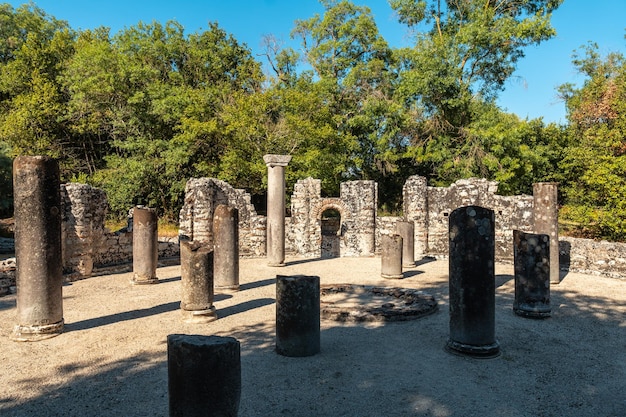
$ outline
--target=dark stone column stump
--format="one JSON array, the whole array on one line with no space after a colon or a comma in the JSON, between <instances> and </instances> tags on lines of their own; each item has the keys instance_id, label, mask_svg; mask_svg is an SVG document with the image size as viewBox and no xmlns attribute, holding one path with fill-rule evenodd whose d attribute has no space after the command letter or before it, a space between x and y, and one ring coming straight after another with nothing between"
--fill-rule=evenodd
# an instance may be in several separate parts
<instances>
[{"instance_id":1,"label":"dark stone column stump","mask_svg":"<svg viewBox=\"0 0 626 417\"><path fill-rule=\"evenodd\" d=\"M278 275L276 283L276 352L282 356L299 357L311 356L320 352L320 278L316 276L305 276L301 275L291 276L284 276Z\"/></svg>"},{"instance_id":2,"label":"dark stone column stump","mask_svg":"<svg viewBox=\"0 0 626 417\"><path fill-rule=\"evenodd\" d=\"M550 297L550 237L545 234L533 234L514 230L514 263L515 285L515 297L513 307L514 313L520 316L532 318L546 318L551 316Z\"/></svg>"},{"instance_id":3,"label":"dark stone column stump","mask_svg":"<svg viewBox=\"0 0 626 417\"><path fill-rule=\"evenodd\" d=\"M169 417L237 417L241 393L241 373L240 344L235 338L214 336L173 334L167 336L168 354L168 383Z\"/></svg>"},{"instance_id":4,"label":"dark stone column stump","mask_svg":"<svg viewBox=\"0 0 626 417\"><path fill-rule=\"evenodd\" d=\"M192 323L207 323L217 319L216 309L213 305L214 297L213 266L213 252L210 248L203 246L199 243L182 240L180 244L181 268L181 282L182 294L180 307L182 311L185 322Z\"/></svg>"},{"instance_id":5,"label":"dark stone column stump","mask_svg":"<svg viewBox=\"0 0 626 417\"><path fill-rule=\"evenodd\" d=\"M468 206L455 209L449 217L449 253L450 337L445 348L450 352L480 358L488 358L498 356L500 352L499 344L495 337L495 216L492 210L476 206Z\"/></svg>"},{"instance_id":6,"label":"dark stone column stump","mask_svg":"<svg viewBox=\"0 0 626 417\"><path fill-rule=\"evenodd\" d=\"M400 236L395 234L393 235L383 235L381 238L381 277L388 279L399 279L403 278L402 264L403 244L403 238Z\"/></svg>"}]
</instances>

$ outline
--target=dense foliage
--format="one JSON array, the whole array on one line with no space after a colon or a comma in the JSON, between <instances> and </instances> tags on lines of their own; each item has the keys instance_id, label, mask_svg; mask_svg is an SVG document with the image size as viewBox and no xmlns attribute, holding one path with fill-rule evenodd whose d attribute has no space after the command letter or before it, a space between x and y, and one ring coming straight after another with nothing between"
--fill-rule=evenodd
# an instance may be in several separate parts
<instances>
[{"instance_id":1,"label":"dense foliage","mask_svg":"<svg viewBox=\"0 0 626 417\"><path fill-rule=\"evenodd\" d=\"M324 194L337 194L341 181L370 178L379 182L381 209L393 212L400 210L402 184L410 174L426 175L431 185L446 185L458 179L475 176L498 180L502 194L531 193L533 181L560 181L563 187L564 216L594 236L626 237L626 181L624 176L626 79L623 56L613 54L603 59L591 48L574 62L589 78L581 89L567 84L560 89L569 109L569 126L546 125L542 120L523 120L498 108L494 102L529 45L541 43L555 35L549 19L562 0L389 0L414 40L411 48L391 48L381 36L369 9L345 0L320 0L326 12L295 22L292 36L300 45L299 51L284 47L275 39L267 36L265 59L271 71L267 75L246 46L212 22L206 30L189 34L176 21L141 23L113 35L105 28L77 31L31 4L16 8L0 3L0 212L10 213L10 158L22 154L48 154L60 159L64 181L85 181L106 190L113 215L122 216L134 203L158 207L162 215L175 220L182 203L185 182L191 177L210 176L222 179L255 195L264 194L266 171L262 156L267 153L287 153L294 156L287 172L288 186L307 175L321 179Z\"/></svg>"}]
</instances>

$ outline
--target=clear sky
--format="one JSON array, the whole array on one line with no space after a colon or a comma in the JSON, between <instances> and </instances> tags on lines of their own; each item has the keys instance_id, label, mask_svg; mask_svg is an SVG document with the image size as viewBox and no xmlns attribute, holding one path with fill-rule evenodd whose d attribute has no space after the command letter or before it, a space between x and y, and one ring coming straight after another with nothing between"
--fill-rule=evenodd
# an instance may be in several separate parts
<instances>
[{"instance_id":1,"label":"clear sky","mask_svg":"<svg viewBox=\"0 0 626 417\"><path fill-rule=\"evenodd\" d=\"M95 1L91 0L35 0L34 2L48 14L67 21L73 29L88 29L100 26L108 26L113 34L140 21L144 22L176 20L184 26L187 33L205 30L209 21L217 21L222 28L247 45L256 54L260 53L262 37L269 34L289 42L289 35L296 19L306 19L317 13L322 13L323 9L317 0L124 0ZM528 48L513 77L508 83L498 102L502 108L523 118L543 117L546 122L565 122L565 108L556 95L556 86L567 82L580 83L582 79L576 72L571 63L572 52L589 41L597 42L602 53L619 52L626 54L626 0L564 0L562 6L554 13L552 22L557 31L556 37L538 46ZM398 24L393 11L385 0L352 0L355 4L368 6L372 11L381 33L391 46L409 46L410 42L405 26ZM27 1L7 1L15 7Z\"/></svg>"}]
</instances>

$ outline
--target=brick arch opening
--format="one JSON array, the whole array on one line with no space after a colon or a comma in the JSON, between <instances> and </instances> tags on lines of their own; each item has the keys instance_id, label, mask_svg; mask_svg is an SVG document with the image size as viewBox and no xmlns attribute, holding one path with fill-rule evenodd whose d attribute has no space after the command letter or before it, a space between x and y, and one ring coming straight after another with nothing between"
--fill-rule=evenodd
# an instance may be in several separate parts
<instances>
[{"instance_id":1,"label":"brick arch opening","mask_svg":"<svg viewBox=\"0 0 626 417\"><path fill-rule=\"evenodd\" d=\"M320 221L324 212L328 210L336 210L339 214L342 220L348 219L352 217L350 212L346 205L340 199L336 198L328 198L324 199L311 210L312 217Z\"/></svg>"}]
</instances>

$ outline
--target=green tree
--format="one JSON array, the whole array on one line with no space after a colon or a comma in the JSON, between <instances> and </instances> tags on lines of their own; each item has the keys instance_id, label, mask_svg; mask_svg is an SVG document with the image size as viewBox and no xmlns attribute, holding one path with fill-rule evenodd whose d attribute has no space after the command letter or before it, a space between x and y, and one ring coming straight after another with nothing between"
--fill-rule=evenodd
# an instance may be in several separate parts
<instances>
[{"instance_id":1,"label":"green tree","mask_svg":"<svg viewBox=\"0 0 626 417\"><path fill-rule=\"evenodd\" d=\"M414 109L419 127L412 138L409 152L416 161L430 172L434 181L445 183L461 176L481 175L481 170L472 161L486 151L470 127L476 119L482 117L483 102L492 103L515 69L517 63L524 55L524 47L544 41L556 34L550 23L551 13L561 4L562 0L451 0L447 1L405 0L390 0L391 5L397 12L400 20L415 31L415 46L398 50L397 54L401 69L396 96Z\"/></svg>"},{"instance_id":2,"label":"green tree","mask_svg":"<svg viewBox=\"0 0 626 417\"><path fill-rule=\"evenodd\" d=\"M68 135L63 120L66 98L59 81L59 76L68 58L73 52L74 33L65 22L46 15L43 11L32 4L24 5L16 9L4 3L0 7L0 30L2 37L0 44L0 139L10 146L12 156L23 154L44 154L60 158L63 174L67 175L74 156L68 141Z\"/></svg>"},{"instance_id":3,"label":"green tree","mask_svg":"<svg viewBox=\"0 0 626 417\"><path fill-rule=\"evenodd\" d=\"M306 64L311 68L311 78L316 85L316 91L323 91L330 111L334 116L335 128L344 143L349 144L343 151L346 162L343 179L370 179L387 183L390 187L381 187L383 194L380 201L394 205L399 199L399 191L396 186L392 191L391 185L399 183L398 178L409 176L411 172L397 172L402 163L408 139L415 127L413 111L395 99L399 69L394 52L379 33L369 8L357 6L348 1L321 0L325 10L324 16L316 15L309 19L297 21L291 36L301 39Z\"/></svg>"},{"instance_id":4,"label":"green tree","mask_svg":"<svg viewBox=\"0 0 626 417\"><path fill-rule=\"evenodd\" d=\"M621 53L611 53L604 57L599 55L597 45L590 44L574 57L574 64L586 78L582 86L578 88L568 83L560 88L561 96L566 100L572 145L568 150L560 165L564 178L564 190L566 204L561 213L563 219L576 223L578 232L594 237L621 240L626 239L626 59Z\"/></svg>"}]
</instances>

